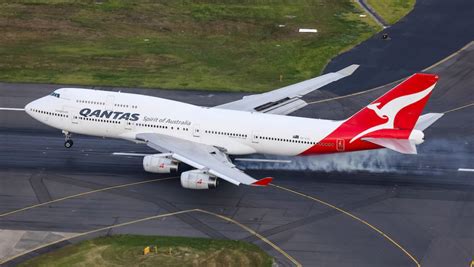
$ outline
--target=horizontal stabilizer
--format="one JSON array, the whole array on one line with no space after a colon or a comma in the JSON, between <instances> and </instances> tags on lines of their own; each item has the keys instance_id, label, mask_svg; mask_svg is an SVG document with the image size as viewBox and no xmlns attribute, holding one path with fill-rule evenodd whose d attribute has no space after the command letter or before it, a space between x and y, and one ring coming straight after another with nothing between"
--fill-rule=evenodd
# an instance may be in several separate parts
<instances>
[{"instance_id":1,"label":"horizontal stabilizer","mask_svg":"<svg viewBox=\"0 0 474 267\"><path fill-rule=\"evenodd\" d=\"M419 118L414 128L417 130L423 131L424 130L430 126L444 115L443 113L429 113L421 116Z\"/></svg>"},{"instance_id":2,"label":"horizontal stabilizer","mask_svg":"<svg viewBox=\"0 0 474 267\"><path fill-rule=\"evenodd\" d=\"M417 150L415 144L411 141L407 139L382 138L362 138L362 140L367 141L380 146L405 154L417 154Z\"/></svg>"}]
</instances>

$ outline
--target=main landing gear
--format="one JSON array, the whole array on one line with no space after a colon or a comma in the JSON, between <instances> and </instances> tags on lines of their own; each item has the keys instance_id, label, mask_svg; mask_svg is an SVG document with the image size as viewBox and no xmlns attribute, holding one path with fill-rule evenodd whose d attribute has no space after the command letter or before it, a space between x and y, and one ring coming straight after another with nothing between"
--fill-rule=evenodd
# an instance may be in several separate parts
<instances>
[{"instance_id":1,"label":"main landing gear","mask_svg":"<svg viewBox=\"0 0 474 267\"><path fill-rule=\"evenodd\" d=\"M73 142L71 138L71 134L67 131L63 131L65 130L62 131L65 136L65 141L64 146L67 148L71 148L73 146Z\"/></svg>"}]
</instances>

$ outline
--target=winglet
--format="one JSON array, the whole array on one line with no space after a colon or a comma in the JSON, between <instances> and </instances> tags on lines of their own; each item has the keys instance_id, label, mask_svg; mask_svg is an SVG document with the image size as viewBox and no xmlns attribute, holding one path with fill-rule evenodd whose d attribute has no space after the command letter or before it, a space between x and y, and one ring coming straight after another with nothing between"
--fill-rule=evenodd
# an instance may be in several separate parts
<instances>
[{"instance_id":1,"label":"winglet","mask_svg":"<svg viewBox=\"0 0 474 267\"><path fill-rule=\"evenodd\" d=\"M274 179L271 177L267 177L256 181L257 182L252 183L253 186L266 186Z\"/></svg>"},{"instance_id":2,"label":"winglet","mask_svg":"<svg viewBox=\"0 0 474 267\"><path fill-rule=\"evenodd\" d=\"M351 65L345 68L338 71L337 72L337 73L342 75L344 76L348 76L352 74L360 65L354 64L352 65Z\"/></svg>"}]
</instances>

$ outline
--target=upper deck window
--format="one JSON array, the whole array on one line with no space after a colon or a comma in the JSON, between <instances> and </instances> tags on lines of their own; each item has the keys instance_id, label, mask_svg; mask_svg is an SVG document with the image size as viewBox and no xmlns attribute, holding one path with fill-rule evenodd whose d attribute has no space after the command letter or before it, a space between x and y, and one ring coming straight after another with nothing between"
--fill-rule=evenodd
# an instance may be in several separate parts
<instances>
[{"instance_id":1,"label":"upper deck window","mask_svg":"<svg viewBox=\"0 0 474 267\"><path fill-rule=\"evenodd\" d=\"M60 98L60 94L55 92L53 92L49 95L59 98Z\"/></svg>"}]
</instances>

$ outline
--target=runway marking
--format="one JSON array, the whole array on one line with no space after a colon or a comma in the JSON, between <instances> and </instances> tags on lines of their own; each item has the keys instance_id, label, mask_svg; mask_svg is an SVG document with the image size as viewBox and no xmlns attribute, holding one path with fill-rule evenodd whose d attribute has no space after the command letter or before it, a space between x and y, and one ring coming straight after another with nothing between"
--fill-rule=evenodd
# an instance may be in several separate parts
<instances>
[{"instance_id":1,"label":"runway marking","mask_svg":"<svg viewBox=\"0 0 474 267\"><path fill-rule=\"evenodd\" d=\"M211 215L232 223L240 227L269 245L297 266L302 266L299 262L275 244L252 229L228 217L212 212L199 209L190 209L192 210L187 210L170 213L148 217L124 223L114 225L74 235L57 240L23 252L7 259L0 263L2 264L39 249L55 244L71 239L93 233L111 229L131 224L163 217L182 214L182 213L193 212L199 212ZM33 205L8 212L0 214L0 218L17 213L35 208L54 203L86 195L110 190L120 188L137 185L167 180L176 179L177 177L169 177L137 182L118 185L85 192L72 195L49 201Z\"/></svg>"},{"instance_id":2,"label":"runway marking","mask_svg":"<svg viewBox=\"0 0 474 267\"><path fill-rule=\"evenodd\" d=\"M315 101L306 103L309 105L311 104L315 104L332 101L336 100L350 97L368 93L374 91L378 90L384 87L389 84L386 84L378 87L362 91L346 95L320 100ZM390 84L392 83L388 83Z\"/></svg>"},{"instance_id":3,"label":"runway marking","mask_svg":"<svg viewBox=\"0 0 474 267\"><path fill-rule=\"evenodd\" d=\"M310 102L308 102L308 106L310 104L314 104L332 101L334 100L346 98L362 94L368 93L372 91L378 90L385 86L387 85L385 85L375 88L364 91L359 92L347 95L326 99ZM442 113L446 114L452 112L456 111L473 106L474 106L474 103L470 103L465 105L448 110ZM398 82L393 82L395 83L399 82L397 81Z\"/></svg>"},{"instance_id":4,"label":"runway marking","mask_svg":"<svg viewBox=\"0 0 474 267\"><path fill-rule=\"evenodd\" d=\"M148 154L142 153L136 153L120 152L113 152L112 155L117 156L125 156L140 157L144 157L150 155L154 155L149 153Z\"/></svg>"},{"instance_id":5,"label":"runway marking","mask_svg":"<svg viewBox=\"0 0 474 267\"><path fill-rule=\"evenodd\" d=\"M444 114L449 113L455 111L456 111L472 106L474 106L474 103L469 103L471 104L464 105L460 107L454 108L447 111L443 112Z\"/></svg>"},{"instance_id":6,"label":"runway marking","mask_svg":"<svg viewBox=\"0 0 474 267\"><path fill-rule=\"evenodd\" d=\"M76 194L64 197L49 201L40 203L22 208L11 211L1 214L0 213L0 218L17 213L35 208L70 199L82 196L99 192L102 192L115 189L144 184L155 182L157 182L174 179L179 178L176 176L172 176L174 177L161 178L150 180L143 181L124 184L113 186L103 188Z\"/></svg>"},{"instance_id":7,"label":"runway marking","mask_svg":"<svg viewBox=\"0 0 474 267\"><path fill-rule=\"evenodd\" d=\"M103 231L125 226L138 223L155 219L193 212L197 212L206 214L214 216L221 219L232 223L240 227L269 245L289 260L296 266L301 267L302 265L295 259L275 244L266 238L262 236L252 229L228 217L212 212L200 209L189 209L180 211L157 215L147 217L123 223L113 225L93 230L80 233L41 245L35 248L24 251L16 255L3 260L0 264L4 264L8 262L18 258L22 256L35 251L61 242L80 237Z\"/></svg>"},{"instance_id":8,"label":"runway marking","mask_svg":"<svg viewBox=\"0 0 474 267\"><path fill-rule=\"evenodd\" d=\"M458 171L465 172L474 172L474 169L462 168L458 168Z\"/></svg>"},{"instance_id":9,"label":"runway marking","mask_svg":"<svg viewBox=\"0 0 474 267\"><path fill-rule=\"evenodd\" d=\"M234 161L238 161L253 162L273 163L290 163L293 161L289 160L283 160L269 159L265 159L247 158L234 158Z\"/></svg>"},{"instance_id":10,"label":"runway marking","mask_svg":"<svg viewBox=\"0 0 474 267\"><path fill-rule=\"evenodd\" d=\"M422 71L424 72L429 70L443 63L452 58L461 52L465 50L470 46L474 44L474 41L472 41L470 42L457 51L443 59L424 69Z\"/></svg>"},{"instance_id":11,"label":"runway marking","mask_svg":"<svg viewBox=\"0 0 474 267\"><path fill-rule=\"evenodd\" d=\"M288 188L274 184L269 184L272 186L303 197L310 199L319 203L326 206L336 210L367 226L382 236L402 251L406 255L415 263L417 267L421 266L417 259L397 242L392 238L386 234L381 230L375 226L371 224L365 220L349 212L327 202L322 200Z\"/></svg>"},{"instance_id":12,"label":"runway marking","mask_svg":"<svg viewBox=\"0 0 474 267\"><path fill-rule=\"evenodd\" d=\"M15 111L24 111L24 108L12 108L4 107L0 107L0 110Z\"/></svg>"},{"instance_id":13,"label":"runway marking","mask_svg":"<svg viewBox=\"0 0 474 267\"><path fill-rule=\"evenodd\" d=\"M326 99L309 102L307 103L308 105L322 103L350 97L368 93L381 89L391 84L395 84L401 82L410 76L407 76L396 81L392 82L370 89L350 94ZM452 58L472 45L474 45L474 41L471 41L463 47L445 58L422 70L422 72L425 72L443 63ZM469 105L473 105L474 103L472 104Z\"/></svg>"},{"instance_id":14,"label":"runway marking","mask_svg":"<svg viewBox=\"0 0 474 267\"><path fill-rule=\"evenodd\" d=\"M144 218L123 223L113 225L106 227L104 227L97 229L76 234L69 237L65 237L55 241L50 242L28 250L26 250L16 255L3 260L0 264L4 264L17 258L42 248L75 238L87 235L98 232L115 228L149 220L175 215L186 213L195 210L182 210L184 211L173 212Z\"/></svg>"},{"instance_id":15,"label":"runway marking","mask_svg":"<svg viewBox=\"0 0 474 267\"><path fill-rule=\"evenodd\" d=\"M299 262L287 253L272 242L252 229L228 217L212 212L204 210L200 210L201 212L213 215L222 219L228 221L237 225L244 229L248 232L252 234L264 242L268 244L283 255L292 262L296 266L302 266Z\"/></svg>"}]
</instances>

